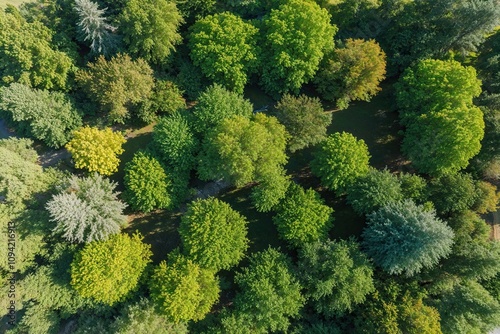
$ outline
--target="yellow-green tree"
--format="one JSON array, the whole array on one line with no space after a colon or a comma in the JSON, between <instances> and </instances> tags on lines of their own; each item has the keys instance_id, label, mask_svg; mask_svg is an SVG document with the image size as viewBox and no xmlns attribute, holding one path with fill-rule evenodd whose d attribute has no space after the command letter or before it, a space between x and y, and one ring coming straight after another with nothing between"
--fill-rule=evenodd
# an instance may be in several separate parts
<instances>
[{"instance_id":1,"label":"yellow-green tree","mask_svg":"<svg viewBox=\"0 0 500 334\"><path fill-rule=\"evenodd\" d=\"M147 264L149 263L152 253L149 245L142 242L142 236L138 233L131 236L124 234L118 234L111 237L105 241L98 241L87 244L75 257L71 265L71 284L80 296L90 298L111 305L123 300L127 294L136 288L140 277Z\"/></svg>"},{"instance_id":2,"label":"yellow-green tree","mask_svg":"<svg viewBox=\"0 0 500 334\"><path fill-rule=\"evenodd\" d=\"M75 132L72 140L66 146L67 150L71 153L76 168L80 168L85 169L91 172L97 172L103 175L110 175L117 171L120 160L117 156L123 153L122 145L127 140L119 133L113 132L109 127L103 130L93 127L86 126Z\"/></svg>"}]
</instances>

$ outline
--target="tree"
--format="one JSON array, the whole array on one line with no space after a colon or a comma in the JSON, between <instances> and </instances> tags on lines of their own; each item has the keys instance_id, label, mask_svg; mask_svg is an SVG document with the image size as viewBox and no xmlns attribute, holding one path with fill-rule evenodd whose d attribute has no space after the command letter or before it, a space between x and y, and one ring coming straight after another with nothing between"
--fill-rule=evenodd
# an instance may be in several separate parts
<instances>
[{"instance_id":1,"label":"tree","mask_svg":"<svg viewBox=\"0 0 500 334\"><path fill-rule=\"evenodd\" d=\"M134 156L132 160L126 164L125 171L124 184L126 189L124 196L133 209L145 212L151 211L155 209L167 209L171 204L171 182L165 171L157 159L152 156L139 150Z\"/></svg>"},{"instance_id":2,"label":"tree","mask_svg":"<svg viewBox=\"0 0 500 334\"><path fill-rule=\"evenodd\" d=\"M136 289L140 276L148 263L152 254L150 250L150 245L143 244L141 234L135 234L131 236L124 234L117 234L104 241L97 241L86 244L84 248L77 253L71 264L71 284L80 296L102 302L106 304L111 305L124 300L130 292Z\"/></svg>"},{"instance_id":3,"label":"tree","mask_svg":"<svg viewBox=\"0 0 500 334\"><path fill-rule=\"evenodd\" d=\"M459 333L488 333L498 326L500 319L500 304L480 284L474 281L468 281L456 285L453 289L442 294L440 299L436 302L436 306L441 315L441 323L442 329L444 334Z\"/></svg>"},{"instance_id":4,"label":"tree","mask_svg":"<svg viewBox=\"0 0 500 334\"><path fill-rule=\"evenodd\" d=\"M167 320L176 324L185 321L192 320L197 321L203 319L217 301L219 297L220 289L217 280L212 271L201 268L190 260L178 255L170 255L168 264L163 261L155 269L150 281L149 286L152 299L159 311L166 316Z\"/></svg>"},{"instance_id":5,"label":"tree","mask_svg":"<svg viewBox=\"0 0 500 334\"><path fill-rule=\"evenodd\" d=\"M315 0L318 4L327 9L332 16L331 21L336 23L341 29L349 26L353 22L360 20L359 13L366 10L378 8L382 2L379 0L332 0Z\"/></svg>"},{"instance_id":6,"label":"tree","mask_svg":"<svg viewBox=\"0 0 500 334\"><path fill-rule=\"evenodd\" d=\"M191 123L194 131L200 135L205 135L211 130L221 123L225 119L229 118L235 115L240 115L250 119L253 113L253 107L249 100L245 99L239 94L229 91L218 84L214 84L206 89L198 98L198 103L194 106L193 110Z\"/></svg>"},{"instance_id":7,"label":"tree","mask_svg":"<svg viewBox=\"0 0 500 334\"><path fill-rule=\"evenodd\" d=\"M472 159L472 167L481 174L484 178L493 180L500 179L500 108L496 110L486 107L481 107L483 114L485 125L485 132L483 140L481 142L481 151Z\"/></svg>"},{"instance_id":8,"label":"tree","mask_svg":"<svg viewBox=\"0 0 500 334\"><path fill-rule=\"evenodd\" d=\"M380 82L385 79L385 68L386 64L384 52L375 40L366 41L359 39L348 39L345 43L342 48L337 48L333 52L326 56L314 80L323 98L331 101L335 101L338 109L346 109L351 101L358 100L368 101L382 89L379 86Z\"/></svg>"},{"instance_id":9,"label":"tree","mask_svg":"<svg viewBox=\"0 0 500 334\"><path fill-rule=\"evenodd\" d=\"M74 108L66 95L59 92L51 92L29 88L30 87L17 83L13 83L9 86L3 88L0 92L0 109L9 116L7 118L15 122L17 129L28 134L54 148L59 148L69 141L73 131L81 127L82 121L81 116Z\"/></svg>"},{"instance_id":10,"label":"tree","mask_svg":"<svg viewBox=\"0 0 500 334\"><path fill-rule=\"evenodd\" d=\"M475 186L477 193L477 199L473 206L473 210L481 214L485 214L490 212L494 212L498 209L498 205L500 201L500 192L497 191L497 187L490 183L483 181L477 181Z\"/></svg>"},{"instance_id":11,"label":"tree","mask_svg":"<svg viewBox=\"0 0 500 334\"><path fill-rule=\"evenodd\" d=\"M130 116L127 108L129 104L136 104L149 98L151 95L154 84L153 75L153 71L145 61L140 58L134 61L127 55L119 54L108 61L102 55L93 63L88 63L88 70L79 70L76 74L76 80L84 89L92 100L98 103L104 111L109 112L108 119L112 122L123 123Z\"/></svg>"},{"instance_id":12,"label":"tree","mask_svg":"<svg viewBox=\"0 0 500 334\"><path fill-rule=\"evenodd\" d=\"M187 334L188 332L187 325L183 323L175 324L170 323L160 314L155 311L153 303L146 299L142 298L136 303L127 305L122 311L121 315L117 318L111 326L113 333L128 334L146 333L165 334Z\"/></svg>"},{"instance_id":13,"label":"tree","mask_svg":"<svg viewBox=\"0 0 500 334\"><path fill-rule=\"evenodd\" d=\"M91 172L95 171L103 175L110 175L118 170L119 160L117 156L123 153L122 144L126 141L123 135L114 132L109 128L102 130L86 126L74 132L72 140L66 145L66 149L72 154L72 158L75 163L75 168L84 168Z\"/></svg>"},{"instance_id":14,"label":"tree","mask_svg":"<svg viewBox=\"0 0 500 334\"><path fill-rule=\"evenodd\" d=\"M278 9L274 9L262 20L262 32L263 36L262 47L262 57L261 61L262 67L261 84L268 93L279 94L290 91L297 93L302 85L312 79L325 52L333 48L333 38L338 29L331 25L328 12L311 1L294 0L281 4Z\"/></svg>"},{"instance_id":15,"label":"tree","mask_svg":"<svg viewBox=\"0 0 500 334\"><path fill-rule=\"evenodd\" d=\"M334 191L342 192L353 183L359 177L368 173L370 156L367 146L363 140L359 140L349 133L344 132L332 134L320 144L311 163L311 171L321 179L322 185Z\"/></svg>"},{"instance_id":16,"label":"tree","mask_svg":"<svg viewBox=\"0 0 500 334\"><path fill-rule=\"evenodd\" d=\"M155 126L153 132L153 147L162 162L167 165L176 170L189 172L194 167L195 159L194 155L197 148L197 142L192 133L186 118L181 113L176 113L162 118Z\"/></svg>"},{"instance_id":17,"label":"tree","mask_svg":"<svg viewBox=\"0 0 500 334\"><path fill-rule=\"evenodd\" d=\"M177 30L184 21L181 14L177 8L175 1L165 0L132 0L127 2L123 11L120 16L120 30L124 36L124 41L128 44L130 53L137 56L158 64L165 62L177 44L181 44L182 38Z\"/></svg>"},{"instance_id":18,"label":"tree","mask_svg":"<svg viewBox=\"0 0 500 334\"><path fill-rule=\"evenodd\" d=\"M287 191L284 197L278 206L277 213L273 218L273 222L277 227L280 237L296 248L301 248L307 243L326 239L333 220L331 216L334 210L324 204L318 193L312 189L305 190L301 187L292 182L289 186Z\"/></svg>"},{"instance_id":19,"label":"tree","mask_svg":"<svg viewBox=\"0 0 500 334\"><path fill-rule=\"evenodd\" d=\"M435 211L427 211L421 206L417 206L410 199L401 202L391 203L368 215L367 226L363 232L363 243L368 253L373 259L375 263L390 274L404 274L408 277L420 272L423 268L430 268L437 264L439 260L450 254L454 235L453 230L435 216Z\"/></svg>"},{"instance_id":20,"label":"tree","mask_svg":"<svg viewBox=\"0 0 500 334\"><path fill-rule=\"evenodd\" d=\"M325 139L327 135L327 128L330 124L332 119L332 114L325 112L318 98L311 98L305 95L300 95L298 98L286 93L276 105L276 116L280 122L284 125L291 136L289 143L289 149L292 153L303 148L315 145Z\"/></svg>"},{"instance_id":21,"label":"tree","mask_svg":"<svg viewBox=\"0 0 500 334\"><path fill-rule=\"evenodd\" d=\"M456 173L458 174L446 175L436 179L432 180L429 185L430 199L433 202L437 212L441 215L446 215L463 212L471 208L476 201L478 195L474 181L469 174Z\"/></svg>"},{"instance_id":22,"label":"tree","mask_svg":"<svg viewBox=\"0 0 500 334\"><path fill-rule=\"evenodd\" d=\"M355 306L364 302L368 294L374 291L373 276L373 267L366 255L359 250L359 246L354 240L336 242L328 240L324 242L315 242L306 244L299 252L298 270L301 275L300 279L305 289L305 296L311 300L316 311L328 317L339 315L352 311Z\"/></svg>"},{"instance_id":23,"label":"tree","mask_svg":"<svg viewBox=\"0 0 500 334\"><path fill-rule=\"evenodd\" d=\"M80 40L90 42L90 48L93 53L107 55L116 47L113 34L116 30L116 28L107 23L107 19L104 15L107 9L99 9L99 4L88 0L75 0L74 9L78 15L79 19L78 25L80 36Z\"/></svg>"},{"instance_id":24,"label":"tree","mask_svg":"<svg viewBox=\"0 0 500 334\"><path fill-rule=\"evenodd\" d=\"M41 89L57 89L62 90L66 89L67 83L67 76L73 69L73 61L66 53L53 49L52 44L53 32L41 23L37 21L30 23L26 22L17 10L11 7L10 12L0 11L0 75L4 83L18 82L33 87Z\"/></svg>"},{"instance_id":25,"label":"tree","mask_svg":"<svg viewBox=\"0 0 500 334\"><path fill-rule=\"evenodd\" d=\"M370 213L377 210L381 207L391 203L397 202L403 199L403 196L401 184L397 177L392 174L386 169L382 171L372 168L366 175L359 177L347 191L347 200L359 215Z\"/></svg>"},{"instance_id":26,"label":"tree","mask_svg":"<svg viewBox=\"0 0 500 334\"><path fill-rule=\"evenodd\" d=\"M67 183L59 194L53 196L51 200L47 202L46 207L50 214L51 220L58 224L54 229L54 233L62 233L62 237L71 242L85 243L106 240L109 236L120 232L120 228L126 223L127 218L123 213L126 205L117 199L118 192L113 192L117 184L97 174L91 176L86 178L80 178L73 176Z\"/></svg>"},{"instance_id":27,"label":"tree","mask_svg":"<svg viewBox=\"0 0 500 334\"><path fill-rule=\"evenodd\" d=\"M470 159L479 152L484 134L484 124L482 111L473 105L472 99L481 93L480 83L473 68L469 67L464 67L456 61L429 60L418 62L415 67L407 69L397 86L397 100L400 111L400 121L406 128L402 149L420 172L436 176L453 173L465 168L468 164Z\"/></svg>"},{"instance_id":28,"label":"tree","mask_svg":"<svg viewBox=\"0 0 500 334\"><path fill-rule=\"evenodd\" d=\"M238 264L243 257L248 247L247 228L248 223L246 219L226 203L213 198L202 200L198 200L191 203L188 207L187 212L183 215L179 229L179 233L181 237L184 252L188 258L202 267L216 272L222 269L228 269Z\"/></svg>"},{"instance_id":29,"label":"tree","mask_svg":"<svg viewBox=\"0 0 500 334\"><path fill-rule=\"evenodd\" d=\"M257 52L256 37L258 29L230 12L225 12L219 14L209 15L199 20L190 27L189 42L190 51L190 56L194 64L200 67L204 74L210 79L228 89L242 95L244 87L248 80L248 74L252 72L256 69L257 57Z\"/></svg>"},{"instance_id":30,"label":"tree","mask_svg":"<svg viewBox=\"0 0 500 334\"><path fill-rule=\"evenodd\" d=\"M428 196L427 185L427 181L422 177L415 174L401 173L399 176L399 180L401 185L401 189L404 199L411 199L417 204L422 204L426 202Z\"/></svg>"},{"instance_id":31,"label":"tree","mask_svg":"<svg viewBox=\"0 0 500 334\"><path fill-rule=\"evenodd\" d=\"M235 280L239 287L241 292L238 293L234 301L236 311L249 320L258 331L263 332L286 331L289 325L289 317L297 317L301 308L304 303L304 297L300 294L301 286L295 277L292 273L290 259L285 255L274 249L270 248L266 250L255 254L250 257L250 265L235 275Z\"/></svg>"},{"instance_id":32,"label":"tree","mask_svg":"<svg viewBox=\"0 0 500 334\"><path fill-rule=\"evenodd\" d=\"M400 333L419 334L423 333L430 334L442 334L440 322L440 314L436 308L426 305L423 300L424 295L413 286L406 287L396 283L395 281L387 279L381 282L376 282L376 291L368 297L366 302L361 305L357 310L354 318L355 332L365 334L395 334Z\"/></svg>"},{"instance_id":33,"label":"tree","mask_svg":"<svg viewBox=\"0 0 500 334\"><path fill-rule=\"evenodd\" d=\"M389 61L397 68L403 69L415 61L431 58L444 58L449 54L453 52L464 54L476 51L478 46L484 41L486 35L498 25L500 10L495 0L457 0L445 0L437 1L425 0L421 1L401 2L402 10L392 18L392 24L382 37L384 50L389 53ZM419 20L414 19L419 16Z\"/></svg>"},{"instance_id":34,"label":"tree","mask_svg":"<svg viewBox=\"0 0 500 334\"><path fill-rule=\"evenodd\" d=\"M252 188L250 196L257 212L268 212L277 206L282 198L284 198L290 183L289 177L284 169L277 169L263 176L259 184Z\"/></svg>"},{"instance_id":35,"label":"tree","mask_svg":"<svg viewBox=\"0 0 500 334\"><path fill-rule=\"evenodd\" d=\"M176 84L171 81L165 80L156 80L151 98L142 102L137 114L138 118L144 122L149 124L158 119L155 114L159 113L168 115L183 111L187 108L185 100L182 95L183 93Z\"/></svg>"},{"instance_id":36,"label":"tree","mask_svg":"<svg viewBox=\"0 0 500 334\"><path fill-rule=\"evenodd\" d=\"M279 174L287 160L285 150L288 136L283 125L281 125L275 117L265 115L257 112L251 119L239 115L223 120L213 131L209 132L204 141L199 163L198 174L202 180L207 180L221 178L238 187L243 186L248 183L262 180L267 176Z\"/></svg>"}]
</instances>

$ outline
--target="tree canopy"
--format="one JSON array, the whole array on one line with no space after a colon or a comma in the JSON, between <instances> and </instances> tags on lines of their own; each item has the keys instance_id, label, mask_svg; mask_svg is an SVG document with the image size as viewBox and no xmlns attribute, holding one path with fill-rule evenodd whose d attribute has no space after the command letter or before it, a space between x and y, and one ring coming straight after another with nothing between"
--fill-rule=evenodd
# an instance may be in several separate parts
<instances>
[{"instance_id":1,"label":"tree canopy","mask_svg":"<svg viewBox=\"0 0 500 334\"><path fill-rule=\"evenodd\" d=\"M373 268L369 259L360 249L359 244L352 240L335 242L328 240L323 242L318 241L306 244L299 252L298 268L300 275L300 279L305 289L305 296L311 300L314 307L321 314L330 317L352 311L355 306L364 302L368 294L374 291L373 276Z\"/></svg>"},{"instance_id":2,"label":"tree canopy","mask_svg":"<svg viewBox=\"0 0 500 334\"><path fill-rule=\"evenodd\" d=\"M184 321L193 320L197 321L203 319L210 310L213 304L218 300L220 291L219 284L212 271L202 268L188 259L182 256L171 254L169 257L169 262L162 261L155 269L150 280L149 286L152 299L160 313L166 316L168 320L174 323L179 323Z\"/></svg>"},{"instance_id":3,"label":"tree canopy","mask_svg":"<svg viewBox=\"0 0 500 334\"><path fill-rule=\"evenodd\" d=\"M107 112L109 121L112 122L123 123L130 115L128 108L130 104L136 104L147 99L151 96L154 85L153 72L147 63L142 59L132 60L127 54L118 54L108 61L102 55L94 63L88 63L88 69L81 69L76 74L76 80L87 93L91 99L98 103L103 111Z\"/></svg>"},{"instance_id":4,"label":"tree canopy","mask_svg":"<svg viewBox=\"0 0 500 334\"><path fill-rule=\"evenodd\" d=\"M435 212L416 205L410 199L401 202L391 203L368 215L367 227L363 231L363 243L368 253L373 259L375 263L390 274L404 274L411 277L423 269L435 266L441 258L446 257L450 254L454 234L452 229L435 216Z\"/></svg>"},{"instance_id":5,"label":"tree canopy","mask_svg":"<svg viewBox=\"0 0 500 334\"><path fill-rule=\"evenodd\" d=\"M122 145L126 140L120 133L114 132L109 128L102 130L95 128L86 126L74 132L73 138L66 146L67 150L71 153L76 168L83 168L91 172L95 171L103 175L110 175L117 171L120 160L117 156L123 153Z\"/></svg>"},{"instance_id":6,"label":"tree canopy","mask_svg":"<svg viewBox=\"0 0 500 334\"><path fill-rule=\"evenodd\" d=\"M182 38L178 31L180 25L184 22L183 18L176 5L176 1L166 0L129 0L126 4L119 18L120 24L119 30L123 34L125 43L128 45L128 49L130 53L136 56L141 57L151 62L160 64L166 61L170 54L175 50L175 46L181 42Z\"/></svg>"},{"instance_id":7,"label":"tree canopy","mask_svg":"<svg viewBox=\"0 0 500 334\"><path fill-rule=\"evenodd\" d=\"M386 68L385 54L376 41L372 40L365 41L360 39L348 39L341 48L337 48L325 56L319 70L314 79L316 85L323 98L328 100L335 101L338 108L343 109L347 108L350 102L356 100L368 101L382 89L379 86L380 82L385 78Z\"/></svg>"},{"instance_id":8,"label":"tree canopy","mask_svg":"<svg viewBox=\"0 0 500 334\"><path fill-rule=\"evenodd\" d=\"M249 241L247 237L247 220L241 215L230 207L230 205L215 198L210 198L203 200L198 200L191 203L182 218L179 229L179 233L181 237L184 252L189 259L204 268L215 271L223 269L228 269L238 264L243 257L248 246Z\"/></svg>"},{"instance_id":9,"label":"tree canopy","mask_svg":"<svg viewBox=\"0 0 500 334\"><path fill-rule=\"evenodd\" d=\"M118 193L114 191L117 184L95 173L91 176L86 178L80 178L73 176L64 186L59 194L53 196L51 200L47 202L46 207L50 214L52 221L57 222L53 232L62 233L62 237L71 242L86 243L97 241L106 240L109 236L120 232L120 228L125 225L127 218L123 213L126 205L117 199Z\"/></svg>"},{"instance_id":10,"label":"tree canopy","mask_svg":"<svg viewBox=\"0 0 500 334\"><path fill-rule=\"evenodd\" d=\"M142 242L142 237L139 233L132 236L125 234L117 234L104 241L95 241L85 245L83 249L76 254L71 265L71 284L80 296L89 298L111 305L124 300L130 292L136 288L140 277L147 264L150 262L151 251L150 246Z\"/></svg>"},{"instance_id":11,"label":"tree canopy","mask_svg":"<svg viewBox=\"0 0 500 334\"><path fill-rule=\"evenodd\" d=\"M280 237L294 247L299 248L310 242L326 239L333 220L331 216L334 210L327 206L316 192L312 189L306 190L292 182L289 186L287 191L284 197L277 207L277 213L273 218L273 222L277 227Z\"/></svg>"},{"instance_id":12,"label":"tree canopy","mask_svg":"<svg viewBox=\"0 0 500 334\"><path fill-rule=\"evenodd\" d=\"M44 142L49 146L54 148L58 148L66 144L71 138L73 131L81 127L82 123L82 119L79 113L74 108L67 95L60 92L51 92L43 90L33 89L25 85L13 82L10 86L2 88L0 92L0 110L5 114L6 118L14 121L17 130Z\"/></svg>"},{"instance_id":13,"label":"tree canopy","mask_svg":"<svg viewBox=\"0 0 500 334\"><path fill-rule=\"evenodd\" d=\"M401 122L406 128L402 150L420 172L436 176L456 172L466 167L470 159L479 152L484 134L484 124L482 111L472 103L472 99L481 93L480 82L476 77L476 71L471 67L465 67L453 60L449 61L433 60L429 59L421 61L411 68L407 69L397 85L397 100L400 111Z\"/></svg>"},{"instance_id":14,"label":"tree canopy","mask_svg":"<svg viewBox=\"0 0 500 334\"><path fill-rule=\"evenodd\" d=\"M343 132L332 134L326 139L318 145L319 147L315 153L314 158L311 162L311 171L321 179L322 185L334 191L342 192L359 177L365 175L369 170L369 162L370 156L367 146L363 140L359 140L350 133Z\"/></svg>"},{"instance_id":15,"label":"tree canopy","mask_svg":"<svg viewBox=\"0 0 500 334\"><path fill-rule=\"evenodd\" d=\"M333 39L337 31L336 27L331 25L328 12L312 1L292 0L280 5L278 9L272 9L270 13L263 18L261 30L263 34L262 43L262 57L261 61L262 67L261 83L265 90L272 94L282 94L290 91L297 93L303 84L312 79L318 68L323 55L329 50L333 49L334 43Z\"/></svg>"},{"instance_id":16,"label":"tree canopy","mask_svg":"<svg viewBox=\"0 0 500 334\"><path fill-rule=\"evenodd\" d=\"M301 149L317 144L326 138L327 134L327 128L330 124L332 119L332 114L324 111L319 98L311 98L305 95L300 95L298 98L286 93L276 105L276 116L281 123L285 126L291 137L288 146L291 153Z\"/></svg>"},{"instance_id":17,"label":"tree canopy","mask_svg":"<svg viewBox=\"0 0 500 334\"><path fill-rule=\"evenodd\" d=\"M190 56L195 65L199 66L205 75L216 83L221 85L227 89L242 94L249 75L256 69L258 52L256 40L258 29L251 25L232 13L225 12L219 14L209 15L197 21L190 28L189 43L191 51Z\"/></svg>"}]
</instances>

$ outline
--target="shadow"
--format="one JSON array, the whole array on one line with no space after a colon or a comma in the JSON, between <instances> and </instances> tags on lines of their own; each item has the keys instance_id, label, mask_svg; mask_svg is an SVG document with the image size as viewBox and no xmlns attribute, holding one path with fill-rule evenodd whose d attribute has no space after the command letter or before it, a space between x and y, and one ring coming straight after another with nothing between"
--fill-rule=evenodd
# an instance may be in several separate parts
<instances>
[{"instance_id":1,"label":"shadow","mask_svg":"<svg viewBox=\"0 0 500 334\"><path fill-rule=\"evenodd\" d=\"M144 238L143 242L151 245L151 249L153 253L152 259L154 264L157 264L163 260L166 260L167 254L176 248L180 246L181 242L179 233L177 232L180 223L181 213L178 211L157 210L146 214L135 215L127 228L124 229L124 232L131 234L137 231L141 233Z\"/></svg>"}]
</instances>

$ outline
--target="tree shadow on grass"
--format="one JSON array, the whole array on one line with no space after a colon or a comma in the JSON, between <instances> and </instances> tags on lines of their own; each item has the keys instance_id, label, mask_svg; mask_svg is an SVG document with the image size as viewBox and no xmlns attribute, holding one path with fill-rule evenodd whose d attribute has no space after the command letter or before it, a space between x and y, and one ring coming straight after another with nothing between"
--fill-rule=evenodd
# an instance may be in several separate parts
<instances>
[{"instance_id":1,"label":"tree shadow on grass","mask_svg":"<svg viewBox=\"0 0 500 334\"><path fill-rule=\"evenodd\" d=\"M168 253L180 246L180 236L177 230L179 226L181 215L179 211L158 210L147 214L135 215L127 228L124 231L128 233L140 232L144 237L144 242L151 245L151 249L153 253L152 259L154 264L157 264L163 260L166 260Z\"/></svg>"}]
</instances>

